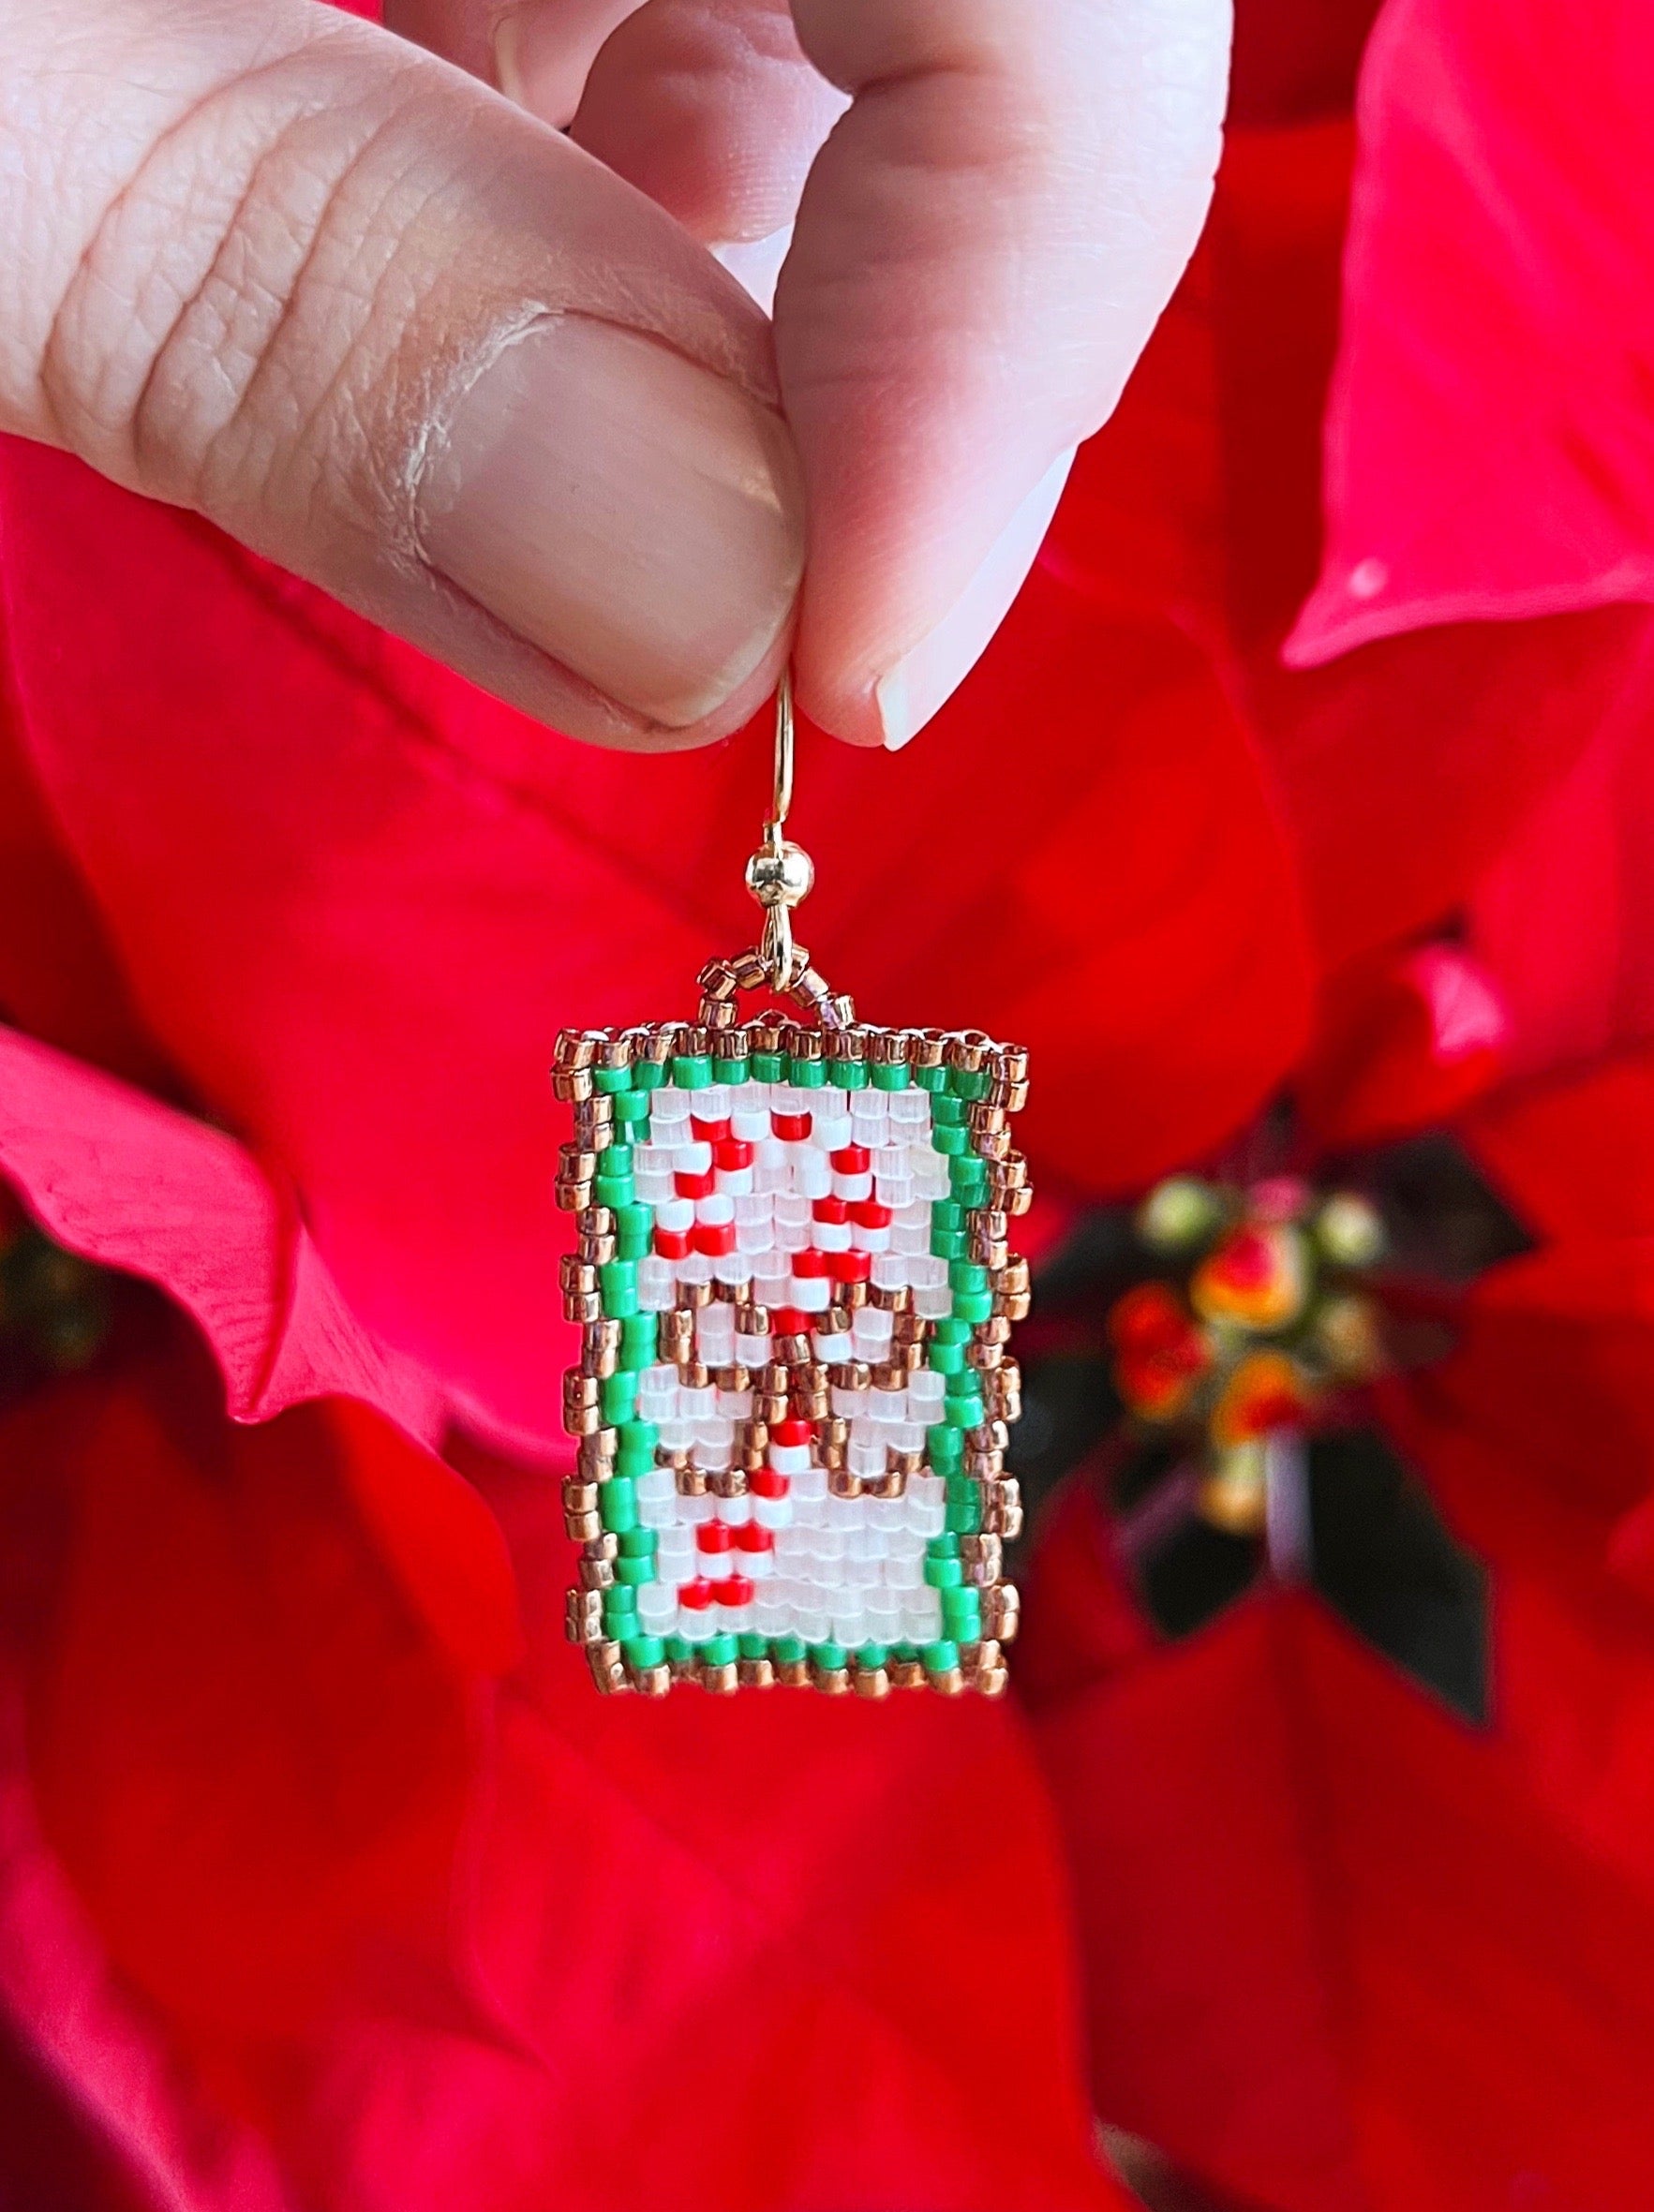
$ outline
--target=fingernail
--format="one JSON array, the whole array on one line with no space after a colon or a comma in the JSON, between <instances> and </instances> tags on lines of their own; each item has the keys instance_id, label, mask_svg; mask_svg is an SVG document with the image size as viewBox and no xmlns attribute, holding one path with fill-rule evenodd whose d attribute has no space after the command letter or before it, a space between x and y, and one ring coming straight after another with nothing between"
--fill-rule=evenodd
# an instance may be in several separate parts
<instances>
[{"instance_id":1,"label":"fingernail","mask_svg":"<svg viewBox=\"0 0 1654 2212\"><path fill-rule=\"evenodd\" d=\"M873 696L887 750L902 750L948 700L983 653L1024 582L1051 522L1075 456L1071 448L1046 473L1023 500L950 612L875 685Z\"/></svg>"},{"instance_id":2,"label":"fingernail","mask_svg":"<svg viewBox=\"0 0 1654 2212\"><path fill-rule=\"evenodd\" d=\"M720 705L755 671L788 619L803 565L802 491L790 437L781 420L736 387L652 339L580 315L544 319L504 347L466 390L433 449L418 491L423 546L433 567L508 627L625 706L667 727L689 725Z\"/></svg>"},{"instance_id":3,"label":"fingernail","mask_svg":"<svg viewBox=\"0 0 1654 2212\"><path fill-rule=\"evenodd\" d=\"M728 270L767 314L772 313L775 294L781 268L792 243L794 226L790 224L758 241L715 244L711 248L714 257Z\"/></svg>"}]
</instances>

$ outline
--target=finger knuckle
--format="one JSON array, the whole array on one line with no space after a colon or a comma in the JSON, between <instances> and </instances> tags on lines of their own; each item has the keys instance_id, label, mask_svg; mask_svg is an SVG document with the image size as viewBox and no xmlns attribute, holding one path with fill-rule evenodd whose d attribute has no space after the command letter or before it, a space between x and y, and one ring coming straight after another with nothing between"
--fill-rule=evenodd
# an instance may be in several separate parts
<instances>
[{"instance_id":1,"label":"finger knuckle","mask_svg":"<svg viewBox=\"0 0 1654 2212\"><path fill-rule=\"evenodd\" d=\"M306 49L214 87L153 144L98 220L57 310L42 365L49 401L70 443L100 468L151 495L220 513L312 500L324 466L337 482L354 480L336 468L340 446L366 448L363 411L388 339L384 304L395 256L395 85L377 81L354 99L341 102L325 56Z\"/></svg>"}]
</instances>

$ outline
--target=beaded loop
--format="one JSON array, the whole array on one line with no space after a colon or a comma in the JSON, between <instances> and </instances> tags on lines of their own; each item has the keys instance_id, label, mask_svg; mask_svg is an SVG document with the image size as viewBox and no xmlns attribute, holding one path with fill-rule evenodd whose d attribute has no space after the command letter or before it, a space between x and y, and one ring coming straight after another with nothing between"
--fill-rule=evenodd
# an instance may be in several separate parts
<instances>
[{"instance_id":1,"label":"beaded loop","mask_svg":"<svg viewBox=\"0 0 1654 2212\"><path fill-rule=\"evenodd\" d=\"M708 962L698 978L703 996L698 1019L703 1026L714 1030L727 1028L734 1018L734 1003L739 993L765 990L787 999L815 1017L824 1032L839 1033L852 1028L857 1020L852 998L835 992L811 963L809 952L785 931L786 954L784 965L776 962L767 944L768 924L778 910L767 916L765 940L732 959Z\"/></svg>"}]
</instances>

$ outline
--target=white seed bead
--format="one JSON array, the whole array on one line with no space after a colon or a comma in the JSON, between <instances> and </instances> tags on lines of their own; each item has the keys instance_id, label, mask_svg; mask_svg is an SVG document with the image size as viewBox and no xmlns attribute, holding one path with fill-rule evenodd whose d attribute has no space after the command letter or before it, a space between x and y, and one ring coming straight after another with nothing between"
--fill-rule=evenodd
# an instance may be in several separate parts
<instances>
[{"instance_id":1,"label":"white seed bead","mask_svg":"<svg viewBox=\"0 0 1654 2212\"><path fill-rule=\"evenodd\" d=\"M640 1626L646 1633L658 1634L669 1632L676 1625L678 1607L675 1591L663 1581L640 1584L637 1593L637 1608Z\"/></svg>"},{"instance_id":2,"label":"white seed bead","mask_svg":"<svg viewBox=\"0 0 1654 2212\"><path fill-rule=\"evenodd\" d=\"M928 1642L937 1639L942 1631L940 1593L920 1582L919 1586L904 1594L902 1611L903 1624L907 1638L915 1642Z\"/></svg>"}]
</instances>

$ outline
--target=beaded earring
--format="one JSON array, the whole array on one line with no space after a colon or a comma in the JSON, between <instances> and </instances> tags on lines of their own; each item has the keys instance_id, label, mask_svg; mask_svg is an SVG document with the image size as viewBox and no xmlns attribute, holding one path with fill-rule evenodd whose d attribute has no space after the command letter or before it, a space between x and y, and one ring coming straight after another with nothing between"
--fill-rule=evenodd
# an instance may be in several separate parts
<instances>
[{"instance_id":1,"label":"beaded earring","mask_svg":"<svg viewBox=\"0 0 1654 2212\"><path fill-rule=\"evenodd\" d=\"M567 1531L582 1551L566 1620L601 1689L657 1696L689 1679L714 1692L784 1684L879 1698L897 1686L1001 1693L1019 1596L1003 1573L1003 1547L1021 1527L1018 1485L1004 1464L1021 1383L1008 1335L1029 1307L1029 1269L1007 1240L1032 1193L1008 1124L1027 1098L1027 1054L974 1032L879 1028L857 1022L850 999L832 993L792 936L791 914L814 881L810 858L783 836L794 778L790 687L778 692L774 800L746 881L766 915L758 945L702 970L698 1018L560 1034L552 1078L575 1124L560 1161L559 1202L576 1216L577 1246L562 1262L566 1314L582 1329L581 1358L565 1376L565 1423L579 1444L565 1492ZM752 1018L738 1010L748 992L769 1002Z\"/></svg>"}]
</instances>

